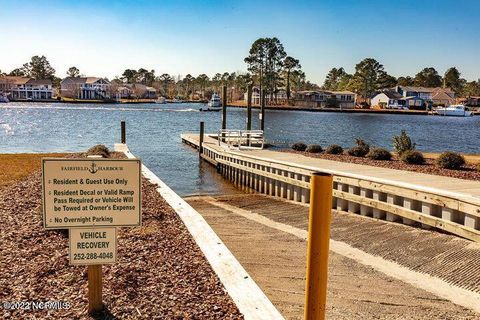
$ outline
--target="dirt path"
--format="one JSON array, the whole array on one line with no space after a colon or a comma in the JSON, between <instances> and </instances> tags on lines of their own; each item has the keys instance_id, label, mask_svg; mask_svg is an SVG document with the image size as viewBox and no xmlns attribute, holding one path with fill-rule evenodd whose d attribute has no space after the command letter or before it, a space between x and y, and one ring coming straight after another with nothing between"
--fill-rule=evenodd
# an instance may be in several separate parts
<instances>
[{"instance_id":1,"label":"dirt path","mask_svg":"<svg viewBox=\"0 0 480 320\"><path fill-rule=\"evenodd\" d=\"M187 201L200 212L267 295L287 319L301 319L303 315L304 283L306 242L302 238L255 221L241 215L245 210L256 213L274 222L294 227L299 230L305 230L308 207L257 195L244 195L212 198L192 198ZM330 257L328 302L328 319L478 319L480 316L472 311L414 286L388 276L372 268L333 252ZM332 228L332 238L344 241L371 253L390 259L396 257L401 265L407 265L411 268L429 268L428 260L438 264L434 257L443 254L447 266L449 260L447 254L449 250L472 251L461 262L469 261L468 256L474 261L480 250L476 247L472 249L469 242L437 233L379 221L363 219L352 215L341 214L334 216ZM402 251L391 246L400 241L412 241L411 237L425 238L419 247L413 244ZM478 288L477 278L464 286ZM445 243L443 250L431 250L439 243ZM422 246L430 253L422 260ZM417 254L412 250L417 247ZM445 278L449 272L444 272Z\"/></svg>"}]
</instances>

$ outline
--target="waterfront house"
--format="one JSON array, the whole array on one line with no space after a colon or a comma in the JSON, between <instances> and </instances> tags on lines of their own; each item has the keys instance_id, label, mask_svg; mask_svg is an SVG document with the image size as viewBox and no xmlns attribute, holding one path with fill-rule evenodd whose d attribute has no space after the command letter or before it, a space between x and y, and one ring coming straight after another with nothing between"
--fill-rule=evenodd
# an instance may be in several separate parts
<instances>
[{"instance_id":1,"label":"waterfront house","mask_svg":"<svg viewBox=\"0 0 480 320\"><path fill-rule=\"evenodd\" d=\"M435 105L443 105L448 106L455 103L455 92L449 88L445 88L435 87L436 88L427 87L401 86L397 86L393 89L399 93L405 98L408 98L415 103L411 106L419 107L423 107ZM420 105L420 99L424 101Z\"/></svg>"},{"instance_id":2,"label":"waterfront house","mask_svg":"<svg viewBox=\"0 0 480 320\"><path fill-rule=\"evenodd\" d=\"M48 79L41 79L37 80L33 79L30 79L26 82L18 85L11 89L11 100L50 100L53 98L53 94L52 81Z\"/></svg>"},{"instance_id":3,"label":"waterfront house","mask_svg":"<svg viewBox=\"0 0 480 320\"><path fill-rule=\"evenodd\" d=\"M104 100L110 98L110 83L107 79L95 77L67 77L61 81L61 96L66 97L84 100Z\"/></svg>"},{"instance_id":4,"label":"waterfront house","mask_svg":"<svg viewBox=\"0 0 480 320\"><path fill-rule=\"evenodd\" d=\"M155 88L139 83L136 83L132 84L127 84L123 86L126 87L130 89L130 96L131 98L142 99L156 99L157 95L157 91Z\"/></svg>"},{"instance_id":5,"label":"waterfront house","mask_svg":"<svg viewBox=\"0 0 480 320\"><path fill-rule=\"evenodd\" d=\"M0 92L3 93L7 94L11 94L12 89L16 88L23 85L28 82L31 78L16 76L4 76L0 77Z\"/></svg>"},{"instance_id":6,"label":"waterfront house","mask_svg":"<svg viewBox=\"0 0 480 320\"><path fill-rule=\"evenodd\" d=\"M401 94L394 90L390 89L385 89L375 95L371 100L371 107L379 107L383 109L402 109L407 107L405 98Z\"/></svg>"},{"instance_id":7,"label":"waterfront house","mask_svg":"<svg viewBox=\"0 0 480 320\"><path fill-rule=\"evenodd\" d=\"M266 104L274 105L277 104L285 104L287 100L287 94L285 89L281 88L282 89L278 89L276 93L272 96L271 94L266 94L265 98L266 100ZM260 105L260 88L256 86L252 87L252 105ZM247 103L247 100L248 96L246 91L243 95L245 103ZM291 96L292 98L294 94L292 91Z\"/></svg>"},{"instance_id":8,"label":"waterfront house","mask_svg":"<svg viewBox=\"0 0 480 320\"><path fill-rule=\"evenodd\" d=\"M9 95L10 100L47 100L52 99L53 94L52 81L48 79L43 80L43 79L36 80L31 78L26 77L12 76L6 76L4 77L0 77L0 92L4 93Z\"/></svg>"},{"instance_id":9,"label":"waterfront house","mask_svg":"<svg viewBox=\"0 0 480 320\"><path fill-rule=\"evenodd\" d=\"M293 100L295 105L308 108L331 108L350 109L355 107L356 99L356 94L352 92L348 91L335 91L320 90L316 91L300 91L296 92Z\"/></svg>"},{"instance_id":10,"label":"waterfront house","mask_svg":"<svg viewBox=\"0 0 480 320\"><path fill-rule=\"evenodd\" d=\"M480 107L480 96L470 96L468 97L459 99L458 102L467 106L474 107Z\"/></svg>"}]
</instances>

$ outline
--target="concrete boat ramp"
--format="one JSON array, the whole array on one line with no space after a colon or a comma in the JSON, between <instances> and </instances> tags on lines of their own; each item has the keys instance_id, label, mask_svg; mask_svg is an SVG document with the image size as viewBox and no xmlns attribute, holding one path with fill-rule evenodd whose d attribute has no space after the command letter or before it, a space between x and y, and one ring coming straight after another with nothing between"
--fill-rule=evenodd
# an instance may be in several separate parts
<instances>
[{"instance_id":1,"label":"concrete boat ramp","mask_svg":"<svg viewBox=\"0 0 480 320\"><path fill-rule=\"evenodd\" d=\"M265 150L245 151L229 149L207 136L204 141L202 158L216 166L219 173L238 187L240 193L229 195L190 197L185 199L202 216L279 311L288 319L301 319L303 315L309 192L309 174L315 170L332 173L334 177L332 212L332 227L327 306L329 319L480 319L480 183L476 182L388 169L348 164ZM183 142L198 148L198 134L181 135Z\"/></svg>"},{"instance_id":2,"label":"concrete boat ramp","mask_svg":"<svg viewBox=\"0 0 480 320\"><path fill-rule=\"evenodd\" d=\"M480 245L454 236L341 212L334 212L333 217L327 305L328 319L480 319L480 284ZM257 194L191 197L185 200L201 214L271 301L287 319L303 319L308 206Z\"/></svg>"}]
</instances>

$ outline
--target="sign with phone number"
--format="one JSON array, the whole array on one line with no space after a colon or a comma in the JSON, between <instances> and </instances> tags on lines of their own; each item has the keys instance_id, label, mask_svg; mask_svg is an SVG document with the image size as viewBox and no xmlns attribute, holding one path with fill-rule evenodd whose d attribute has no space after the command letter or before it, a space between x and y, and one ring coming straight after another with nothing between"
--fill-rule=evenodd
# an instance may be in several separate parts
<instances>
[{"instance_id":1,"label":"sign with phone number","mask_svg":"<svg viewBox=\"0 0 480 320\"><path fill-rule=\"evenodd\" d=\"M70 264L86 265L90 265L112 263L116 263L116 253L117 249L116 238L116 228L70 228Z\"/></svg>"}]
</instances>

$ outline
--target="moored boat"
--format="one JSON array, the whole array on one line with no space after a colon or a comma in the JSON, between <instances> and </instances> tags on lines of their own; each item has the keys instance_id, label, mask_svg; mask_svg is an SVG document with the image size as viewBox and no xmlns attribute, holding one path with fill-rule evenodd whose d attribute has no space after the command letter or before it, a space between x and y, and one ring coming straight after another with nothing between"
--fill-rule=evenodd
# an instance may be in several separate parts
<instances>
[{"instance_id":1,"label":"moored boat","mask_svg":"<svg viewBox=\"0 0 480 320\"><path fill-rule=\"evenodd\" d=\"M9 100L6 95L5 95L1 93L0 94L0 103L8 103L9 101Z\"/></svg>"},{"instance_id":2,"label":"moored boat","mask_svg":"<svg viewBox=\"0 0 480 320\"><path fill-rule=\"evenodd\" d=\"M463 105L452 105L448 107L440 107L436 108L435 112L439 115L445 116L449 116L466 117L473 116L473 112L466 109L467 108Z\"/></svg>"},{"instance_id":3,"label":"moored boat","mask_svg":"<svg viewBox=\"0 0 480 320\"><path fill-rule=\"evenodd\" d=\"M215 92L212 96L209 102L208 101L208 106L207 111L220 111L222 107L222 103L219 95Z\"/></svg>"},{"instance_id":4,"label":"moored boat","mask_svg":"<svg viewBox=\"0 0 480 320\"><path fill-rule=\"evenodd\" d=\"M166 100L165 97L161 96L156 99L158 100L155 100L155 103L158 104L166 104Z\"/></svg>"}]
</instances>

